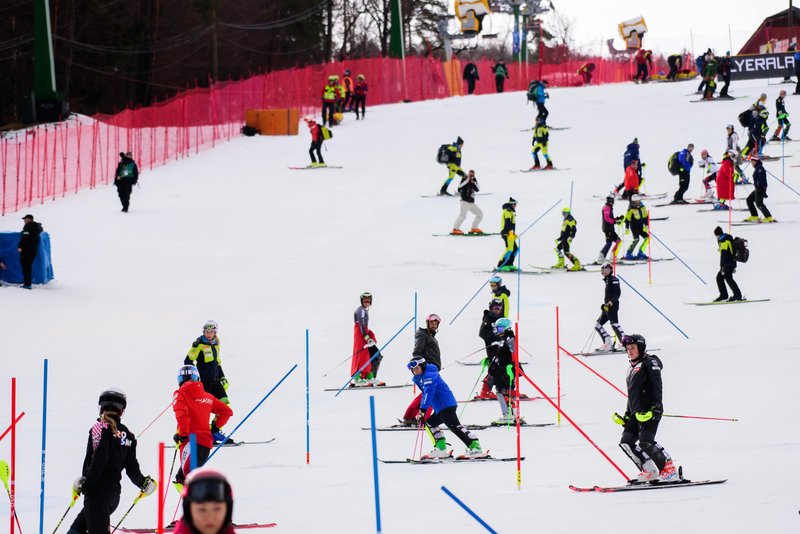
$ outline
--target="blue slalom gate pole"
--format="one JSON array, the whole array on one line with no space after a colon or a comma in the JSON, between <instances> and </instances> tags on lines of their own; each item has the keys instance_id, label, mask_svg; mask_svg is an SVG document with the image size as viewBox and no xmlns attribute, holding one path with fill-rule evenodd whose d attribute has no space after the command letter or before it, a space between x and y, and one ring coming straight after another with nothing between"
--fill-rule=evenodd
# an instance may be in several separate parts
<instances>
[{"instance_id":1,"label":"blue slalom gate pole","mask_svg":"<svg viewBox=\"0 0 800 534\"><path fill-rule=\"evenodd\" d=\"M43 389L42 412L42 440L41 447L40 492L39 515L39 534L43 534L44 509L45 489L46 443L47 419L47 403L48 381L48 359L44 357L43 364Z\"/></svg>"},{"instance_id":2,"label":"blue slalom gate pole","mask_svg":"<svg viewBox=\"0 0 800 534\"><path fill-rule=\"evenodd\" d=\"M689 265L668 246L660 239L653 233L651 231L650 235L655 239L671 253L693 274L705 285L707 284Z\"/></svg>"},{"instance_id":3,"label":"blue slalom gate pole","mask_svg":"<svg viewBox=\"0 0 800 534\"><path fill-rule=\"evenodd\" d=\"M415 290L414 295L414 332L411 334L415 334L418 327L418 294Z\"/></svg>"},{"instance_id":4,"label":"blue slalom gate pole","mask_svg":"<svg viewBox=\"0 0 800 534\"><path fill-rule=\"evenodd\" d=\"M543 213L523 231L516 237L521 237L544 217L548 213L560 203L564 199L559 199L549 208Z\"/></svg>"},{"instance_id":5,"label":"blue slalom gate pole","mask_svg":"<svg viewBox=\"0 0 800 534\"><path fill-rule=\"evenodd\" d=\"M310 418L310 408L309 385L309 330L306 328L305 335L306 357L306 372L305 376L306 382L306 452L306 462L308 466L310 463L310 426L309 422Z\"/></svg>"},{"instance_id":6,"label":"blue slalom gate pole","mask_svg":"<svg viewBox=\"0 0 800 534\"><path fill-rule=\"evenodd\" d=\"M192 433L189 437L190 455L190 470L195 470L197 467L197 447L196 434Z\"/></svg>"},{"instance_id":7,"label":"blue slalom gate pole","mask_svg":"<svg viewBox=\"0 0 800 534\"><path fill-rule=\"evenodd\" d=\"M494 274L484 281L480 287L458 312L448 324L452 325L455 321L471 302L472 302L488 283Z\"/></svg>"},{"instance_id":8,"label":"blue slalom gate pole","mask_svg":"<svg viewBox=\"0 0 800 534\"><path fill-rule=\"evenodd\" d=\"M372 454L375 501L376 523L376 532L381 533L380 495L379 488L378 463L376 430L375 417L375 399L374 395L370 395L370 414L371 428Z\"/></svg>"},{"instance_id":9,"label":"blue slalom gate pole","mask_svg":"<svg viewBox=\"0 0 800 534\"><path fill-rule=\"evenodd\" d=\"M497 534L497 532L493 529L482 519L463 502L444 486L441 486L442 491L446 494L452 499L471 516L482 526L489 532L493 534Z\"/></svg>"},{"instance_id":10,"label":"blue slalom gate pole","mask_svg":"<svg viewBox=\"0 0 800 534\"><path fill-rule=\"evenodd\" d=\"M645 297L635 288L620 275L617 275L618 279L622 281L655 310L657 312L682 334L687 340L690 337L682 330L659 309L651 302Z\"/></svg>"},{"instance_id":11,"label":"blue slalom gate pole","mask_svg":"<svg viewBox=\"0 0 800 534\"><path fill-rule=\"evenodd\" d=\"M797 191L787 184L765 168L766 173L780 183L797 195L800 196L800 192Z\"/></svg>"},{"instance_id":12,"label":"blue slalom gate pole","mask_svg":"<svg viewBox=\"0 0 800 534\"><path fill-rule=\"evenodd\" d=\"M335 396L336 397L345 389L347 388L351 381L356 376L379 355L380 355L385 348L414 320L413 316L401 329L396 332L392 338L377 351L365 364L360 367L336 393Z\"/></svg>"},{"instance_id":13,"label":"blue slalom gate pole","mask_svg":"<svg viewBox=\"0 0 800 534\"><path fill-rule=\"evenodd\" d=\"M231 432L227 435L226 439L216 446L209 456L207 461L211 459L219 450L238 430L252 415L264 402L285 380L299 365L295 363L292 367L270 390L248 413Z\"/></svg>"}]
</instances>

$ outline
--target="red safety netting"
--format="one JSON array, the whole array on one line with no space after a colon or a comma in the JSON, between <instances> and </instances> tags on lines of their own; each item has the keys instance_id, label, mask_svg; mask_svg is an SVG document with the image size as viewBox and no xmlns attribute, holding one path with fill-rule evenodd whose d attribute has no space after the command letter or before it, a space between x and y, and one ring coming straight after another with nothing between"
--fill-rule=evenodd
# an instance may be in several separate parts
<instances>
[{"instance_id":1,"label":"red safety netting","mask_svg":"<svg viewBox=\"0 0 800 534\"><path fill-rule=\"evenodd\" d=\"M0 215L13 212L84 189L112 183L120 152L132 152L141 170L151 169L191 155L238 135L247 109L271 109L298 108L301 116L315 113L321 108L321 94L329 74L343 75L344 68L350 69L354 83L358 74L363 74L369 86L367 105L436 99L466 93L466 83L462 80L463 64L457 60L443 63L432 58L410 57L405 60L374 58L276 71L239 81L219 82L210 87L188 90L162 103L144 108L129 109L113 115L96 115L90 118L74 116L60 123L41 125L7 134L0 141ZM593 57L595 67L591 84L615 83L630 80L636 65ZM582 85L576 70L588 60L542 65L542 77L550 82L550 87ZM526 90L529 80L539 78L539 64L508 64L510 77L506 84L506 91ZM491 60L476 61L481 78L476 85L476 95L496 92Z\"/></svg>"}]
</instances>

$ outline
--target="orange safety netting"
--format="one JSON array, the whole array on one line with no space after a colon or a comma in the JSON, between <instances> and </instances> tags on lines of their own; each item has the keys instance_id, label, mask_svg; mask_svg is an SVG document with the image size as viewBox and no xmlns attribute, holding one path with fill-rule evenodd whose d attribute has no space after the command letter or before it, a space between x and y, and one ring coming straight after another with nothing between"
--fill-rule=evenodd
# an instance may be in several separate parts
<instances>
[{"instance_id":1,"label":"orange safety netting","mask_svg":"<svg viewBox=\"0 0 800 534\"><path fill-rule=\"evenodd\" d=\"M143 108L129 109L113 115L95 115L90 119L74 116L60 123L41 125L7 134L0 141L0 211L2 215L88 188L112 183L120 152L132 152L141 170L152 169L209 148L238 135L247 109L298 108L301 116L319 112L322 90L330 73L342 76L345 68L349 69L354 83L358 74L363 74L369 87L366 106L433 99L466 94L466 84L462 77L464 61L443 62L431 58L411 57L405 59L372 58L270 72L239 81L219 82L210 87L188 90L162 103ZM631 80L635 65L593 57L592 85ZM550 87L583 85L577 70L588 60L542 65L542 77L549 81ZM504 86L506 91L526 90L530 80L538 78L539 64L508 64L509 78ZM476 83L475 95L496 92L492 70L493 61L476 61L481 78Z\"/></svg>"}]
</instances>

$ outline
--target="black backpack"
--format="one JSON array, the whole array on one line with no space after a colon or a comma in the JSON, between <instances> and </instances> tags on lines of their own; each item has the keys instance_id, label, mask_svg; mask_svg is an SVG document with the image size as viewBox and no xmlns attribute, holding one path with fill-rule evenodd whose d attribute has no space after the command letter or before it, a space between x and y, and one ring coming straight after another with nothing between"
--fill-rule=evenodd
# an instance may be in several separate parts
<instances>
[{"instance_id":1,"label":"black backpack","mask_svg":"<svg viewBox=\"0 0 800 534\"><path fill-rule=\"evenodd\" d=\"M254 136L260 133L261 132L257 129L246 125L241 128L241 133L246 136Z\"/></svg>"},{"instance_id":2,"label":"black backpack","mask_svg":"<svg viewBox=\"0 0 800 534\"><path fill-rule=\"evenodd\" d=\"M436 161L441 164L445 164L449 163L449 144L444 144L439 147L436 158Z\"/></svg>"},{"instance_id":3,"label":"black backpack","mask_svg":"<svg viewBox=\"0 0 800 534\"><path fill-rule=\"evenodd\" d=\"M738 237L733 237L733 250L734 256L737 262L745 263L749 260L749 255L748 240Z\"/></svg>"},{"instance_id":4,"label":"black backpack","mask_svg":"<svg viewBox=\"0 0 800 534\"><path fill-rule=\"evenodd\" d=\"M741 126L745 127L749 127L751 123L752 115L752 110L748 108L748 109L744 111L738 115L738 120Z\"/></svg>"},{"instance_id":5,"label":"black backpack","mask_svg":"<svg viewBox=\"0 0 800 534\"><path fill-rule=\"evenodd\" d=\"M535 91L538 85L538 81L532 81L531 83L530 81L527 91L527 100L530 101L535 101Z\"/></svg>"},{"instance_id":6,"label":"black backpack","mask_svg":"<svg viewBox=\"0 0 800 534\"><path fill-rule=\"evenodd\" d=\"M670 156L668 160L668 171L674 176L678 175L680 170L680 166L678 158L680 152L676 152Z\"/></svg>"}]
</instances>

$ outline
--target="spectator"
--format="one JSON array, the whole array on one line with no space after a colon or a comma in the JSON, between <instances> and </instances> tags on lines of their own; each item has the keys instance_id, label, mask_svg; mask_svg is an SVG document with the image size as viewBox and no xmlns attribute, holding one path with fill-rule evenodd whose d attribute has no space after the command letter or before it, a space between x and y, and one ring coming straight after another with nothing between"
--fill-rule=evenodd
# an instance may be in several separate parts
<instances>
[{"instance_id":1,"label":"spectator","mask_svg":"<svg viewBox=\"0 0 800 534\"><path fill-rule=\"evenodd\" d=\"M468 90L468 94L473 94L475 88L475 84L476 80L479 80L479 75L477 67L474 63L470 62L465 67L463 73L463 79L467 81Z\"/></svg>"},{"instance_id":2,"label":"spectator","mask_svg":"<svg viewBox=\"0 0 800 534\"><path fill-rule=\"evenodd\" d=\"M132 152L120 153L120 156L121 159L117 166L115 174L115 184L122 206L122 212L128 213L131 193L133 185L138 183L139 172L138 167L132 157Z\"/></svg>"},{"instance_id":3,"label":"spectator","mask_svg":"<svg viewBox=\"0 0 800 534\"><path fill-rule=\"evenodd\" d=\"M492 69L495 77L496 91L498 93L503 93L504 89L504 84L505 80L509 78L508 68L501 57L497 62Z\"/></svg>"},{"instance_id":4,"label":"spectator","mask_svg":"<svg viewBox=\"0 0 800 534\"><path fill-rule=\"evenodd\" d=\"M28 214L23 217L24 222L25 221L18 244L18 251L20 258L20 262L24 280L22 288L32 290L32 266L38 252L40 241L40 235L44 229L40 223L34 221L33 215Z\"/></svg>"}]
</instances>

